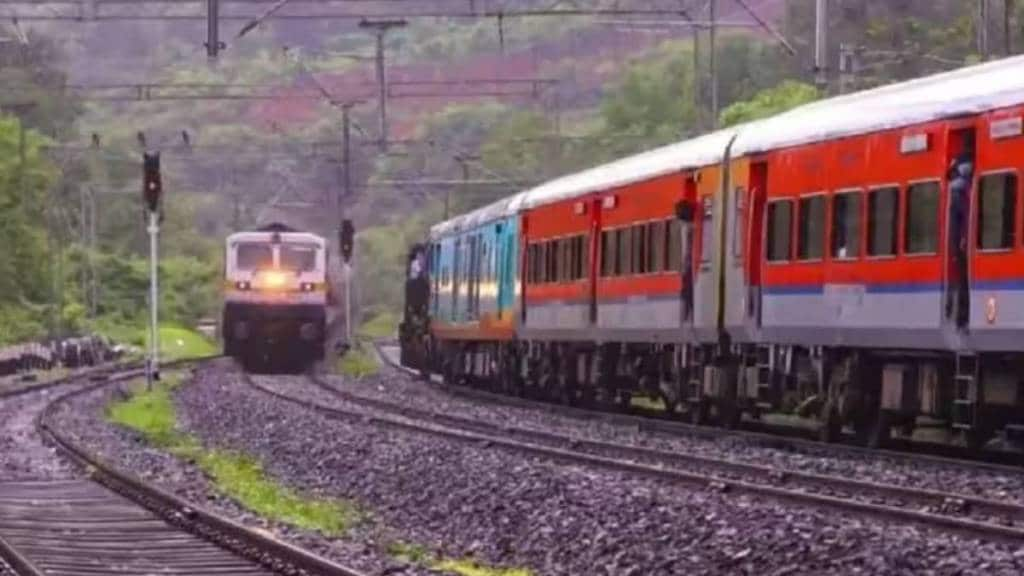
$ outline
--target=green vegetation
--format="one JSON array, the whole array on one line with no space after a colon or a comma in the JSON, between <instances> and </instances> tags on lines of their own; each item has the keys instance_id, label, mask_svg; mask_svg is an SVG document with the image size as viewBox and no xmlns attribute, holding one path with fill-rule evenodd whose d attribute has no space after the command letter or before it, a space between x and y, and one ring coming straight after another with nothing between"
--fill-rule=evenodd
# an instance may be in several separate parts
<instances>
[{"instance_id":1,"label":"green vegetation","mask_svg":"<svg viewBox=\"0 0 1024 576\"><path fill-rule=\"evenodd\" d=\"M427 565L430 561L432 557L431 551L426 547L421 545L404 542L392 542L387 547L387 552L393 557L399 560L410 564L423 565Z\"/></svg>"},{"instance_id":2,"label":"green vegetation","mask_svg":"<svg viewBox=\"0 0 1024 576\"><path fill-rule=\"evenodd\" d=\"M516 568L498 568L488 567L480 564L475 561L467 559L459 560L450 559L437 562L431 566L432 568L453 573L462 576L532 576L532 572L526 569Z\"/></svg>"},{"instance_id":3,"label":"green vegetation","mask_svg":"<svg viewBox=\"0 0 1024 576\"><path fill-rule=\"evenodd\" d=\"M820 92L816 87L798 82L787 81L775 87L759 92L750 100L734 103L721 112L721 125L728 126L765 118L775 115L804 104L817 100L820 96Z\"/></svg>"},{"instance_id":4,"label":"green vegetation","mask_svg":"<svg viewBox=\"0 0 1024 576\"><path fill-rule=\"evenodd\" d=\"M399 315L386 310L376 314L359 328L358 335L365 339L376 340L395 337L400 321Z\"/></svg>"},{"instance_id":5,"label":"green vegetation","mask_svg":"<svg viewBox=\"0 0 1024 576\"><path fill-rule=\"evenodd\" d=\"M115 403L108 407L108 420L141 433L152 444L178 457L192 461L210 477L216 489L261 516L302 528L317 531L329 536L341 535L360 518L359 512L349 503L337 500L308 498L270 479L258 461L248 456L226 451L205 449L197 439L176 429L176 415L171 392L181 381L181 374L173 374L163 383L148 391L137 384L129 399Z\"/></svg>"},{"instance_id":6,"label":"green vegetation","mask_svg":"<svg viewBox=\"0 0 1024 576\"><path fill-rule=\"evenodd\" d=\"M516 568L501 568L486 566L470 558L461 559L439 558L426 547L421 545L404 542L392 542L387 546L388 553L395 558L404 562L427 568L460 576L532 576L532 572L526 569Z\"/></svg>"},{"instance_id":7,"label":"green vegetation","mask_svg":"<svg viewBox=\"0 0 1024 576\"><path fill-rule=\"evenodd\" d=\"M376 358L372 353L367 352L362 348L365 344L357 343L357 345L344 354L338 361L338 372L346 376L353 378L362 378L376 374L379 370L379 366Z\"/></svg>"}]
</instances>

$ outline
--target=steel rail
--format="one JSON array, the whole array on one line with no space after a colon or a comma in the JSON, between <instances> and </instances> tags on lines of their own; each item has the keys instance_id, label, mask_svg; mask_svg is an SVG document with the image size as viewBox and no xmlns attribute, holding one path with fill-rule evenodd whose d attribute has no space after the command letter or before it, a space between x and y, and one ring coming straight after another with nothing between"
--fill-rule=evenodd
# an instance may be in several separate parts
<instances>
[{"instance_id":1,"label":"steel rail","mask_svg":"<svg viewBox=\"0 0 1024 576\"><path fill-rule=\"evenodd\" d=\"M78 445L51 420L57 409L66 402L109 385L139 377L139 370L131 370L109 375L107 379L65 393L48 404L36 419L36 427L45 440L66 457L88 473L90 480L102 485L155 514L171 525L200 537L243 558L251 559L273 571L286 574L314 574L328 576L365 576L358 571L332 562L263 533L248 528L234 521L206 510L145 482L128 472L116 469L82 446ZM209 361L213 358L203 358L164 363L166 369ZM0 542L0 555L4 555L8 562L19 563L17 551L11 548L9 556L3 548L10 547ZM30 564L22 564L19 570L31 576L36 576Z\"/></svg>"},{"instance_id":2,"label":"steel rail","mask_svg":"<svg viewBox=\"0 0 1024 576\"><path fill-rule=\"evenodd\" d=\"M940 528L966 536L1006 541L1019 545L1024 539L1024 529L1005 524L1004 518L988 521L935 513L838 495L845 491L887 500L910 499L944 508L964 508L1008 515L1024 522L1024 507L976 498L880 485L841 478L799 473L760 466L576 438L551 433L486 423L347 394L311 376L312 383L342 400L378 411L373 414L326 405L304 398L297 398L259 384L246 374L245 379L254 389L329 417L385 426L414 433L428 434L490 447L498 447L572 464L582 464L672 482L707 487L756 496L765 496L804 505L843 511L886 520L907 522L931 528ZM680 467L695 464L718 472L697 472ZM637 456L645 456L650 462L638 461ZM792 489L780 484L794 484Z\"/></svg>"},{"instance_id":3,"label":"steel rail","mask_svg":"<svg viewBox=\"0 0 1024 576\"><path fill-rule=\"evenodd\" d=\"M867 456L882 457L912 464L938 464L969 470L985 470L999 473L1024 475L1024 467L1017 464L1004 464L971 457L958 457L938 455L930 453L910 452L909 442L899 449L869 448L848 443L831 444L809 438L803 429L782 425L774 426L751 422L743 423L740 429L730 429L686 423L647 410L637 415L582 408L520 397L446 383L440 376L434 375L429 379L429 383L450 394L472 400L500 403L508 406L543 410L559 415L582 420L597 420L616 425L633 427L638 430L669 435L687 435L710 439L729 437L751 441L772 447L784 446L791 448L816 452L843 453L853 456ZM374 349L379 359L389 366L412 376L421 377L420 372L401 365L383 351L381 343L375 343Z\"/></svg>"}]
</instances>

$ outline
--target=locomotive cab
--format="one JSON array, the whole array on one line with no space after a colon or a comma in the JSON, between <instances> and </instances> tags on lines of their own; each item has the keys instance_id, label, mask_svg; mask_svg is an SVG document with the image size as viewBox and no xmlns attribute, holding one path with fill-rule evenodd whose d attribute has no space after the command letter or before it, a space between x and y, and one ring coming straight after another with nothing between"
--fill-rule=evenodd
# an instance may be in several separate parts
<instances>
[{"instance_id":1,"label":"locomotive cab","mask_svg":"<svg viewBox=\"0 0 1024 576\"><path fill-rule=\"evenodd\" d=\"M304 366L324 358L327 295L326 266L326 244L323 238L279 225L273 225L253 232L242 232L230 236L227 241L225 291L222 326L225 353L249 365L261 360L270 365L281 363Z\"/></svg>"}]
</instances>

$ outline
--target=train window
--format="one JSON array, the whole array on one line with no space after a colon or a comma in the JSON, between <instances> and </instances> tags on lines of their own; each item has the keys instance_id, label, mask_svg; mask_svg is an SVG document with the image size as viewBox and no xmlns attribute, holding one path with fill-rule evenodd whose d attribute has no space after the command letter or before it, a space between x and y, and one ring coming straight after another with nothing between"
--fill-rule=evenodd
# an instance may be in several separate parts
<instances>
[{"instance_id":1,"label":"train window","mask_svg":"<svg viewBox=\"0 0 1024 576\"><path fill-rule=\"evenodd\" d=\"M561 247L560 252L561 257L560 268L560 280L564 282L573 281L573 277L574 257L573 253L574 245L574 238L565 238L559 241Z\"/></svg>"},{"instance_id":2,"label":"train window","mask_svg":"<svg viewBox=\"0 0 1024 576\"><path fill-rule=\"evenodd\" d=\"M868 256L894 256L897 251L897 225L899 214L899 190L896 186L870 190L868 202Z\"/></svg>"},{"instance_id":3,"label":"train window","mask_svg":"<svg viewBox=\"0 0 1024 576\"><path fill-rule=\"evenodd\" d=\"M907 208L905 234L905 253L910 254L933 254L938 252L939 238L938 219L939 209L940 187L937 181L911 185L907 191Z\"/></svg>"},{"instance_id":4,"label":"train window","mask_svg":"<svg viewBox=\"0 0 1024 576\"><path fill-rule=\"evenodd\" d=\"M858 191L837 193L833 199L832 212L831 257L838 259L854 259L860 257L863 195Z\"/></svg>"},{"instance_id":5,"label":"train window","mask_svg":"<svg viewBox=\"0 0 1024 576\"><path fill-rule=\"evenodd\" d=\"M600 272L602 277L607 277L613 275L614 265L614 253L613 232L608 230L601 231L601 261Z\"/></svg>"},{"instance_id":6,"label":"train window","mask_svg":"<svg viewBox=\"0 0 1024 576\"><path fill-rule=\"evenodd\" d=\"M631 270L632 274L643 274L647 272L646 267L647 256L646 237L646 227L643 225L636 225L631 228L632 246Z\"/></svg>"},{"instance_id":7,"label":"train window","mask_svg":"<svg viewBox=\"0 0 1024 576\"><path fill-rule=\"evenodd\" d=\"M799 203L798 226L797 260L804 261L820 260L824 254L826 215L826 197L822 195L800 198Z\"/></svg>"},{"instance_id":8,"label":"train window","mask_svg":"<svg viewBox=\"0 0 1024 576\"><path fill-rule=\"evenodd\" d=\"M1012 248L1015 243L1016 229L1014 225L1017 202L1018 178L1015 173L1005 173L985 176L981 178L980 185L978 215L978 248L985 250L1003 250Z\"/></svg>"},{"instance_id":9,"label":"train window","mask_svg":"<svg viewBox=\"0 0 1024 576\"><path fill-rule=\"evenodd\" d=\"M316 260L318 248L314 245L284 244L280 248L279 257L280 263L280 267L284 269L305 272L316 270Z\"/></svg>"},{"instance_id":10,"label":"train window","mask_svg":"<svg viewBox=\"0 0 1024 576\"><path fill-rule=\"evenodd\" d=\"M273 253L272 248L269 244L249 242L238 244L236 252L236 268L243 271L254 270L262 268L269 268L273 266Z\"/></svg>"},{"instance_id":11,"label":"train window","mask_svg":"<svg viewBox=\"0 0 1024 576\"><path fill-rule=\"evenodd\" d=\"M557 251L558 245L557 241L548 241L546 244L547 248L545 278L545 282L550 283L557 282L558 278L557 271L558 252Z\"/></svg>"},{"instance_id":12,"label":"train window","mask_svg":"<svg viewBox=\"0 0 1024 576\"><path fill-rule=\"evenodd\" d=\"M768 232L767 261L772 262L779 262L788 261L791 256L792 226L792 201L785 200L769 202L768 209Z\"/></svg>"},{"instance_id":13,"label":"train window","mask_svg":"<svg viewBox=\"0 0 1024 576\"><path fill-rule=\"evenodd\" d=\"M632 267L632 231L629 227L618 230L618 255L617 274L620 276L630 275Z\"/></svg>"},{"instance_id":14,"label":"train window","mask_svg":"<svg viewBox=\"0 0 1024 576\"><path fill-rule=\"evenodd\" d=\"M665 223L661 221L649 223L646 230L647 236L648 255L647 266L648 272L655 273L659 273L664 269L665 249L666 240L665 229Z\"/></svg>"},{"instance_id":15,"label":"train window","mask_svg":"<svg viewBox=\"0 0 1024 576\"><path fill-rule=\"evenodd\" d=\"M589 271L589 235L582 235L578 237L578 257L579 259L577 279L583 279L589 277Z\"/></svg>"},{"instance_id":16,"label":"train window","mask_svg":"<svg viewBox=\"0 0 1024 576\"><path fill-rule=\"evenodd\" d=\"M670 271L680 271L682 268L682 223L677 219L674 218L669 220L665 221L665 241L667 245L665 249L666 258L665 263L665 270Z\"/></svg>"},{"instance_id":17,"label":"train window","mask_svg":"<svg viewBox=\"0 0 1024 576\"><path fill-rule=\"evenodd\" d=\"M713 202L711 198L705 198L703 205L703 217L700 223L701 229L701 264L710 263L713 255L715 243L714 238Z\"/></svg>"}]
</instances>

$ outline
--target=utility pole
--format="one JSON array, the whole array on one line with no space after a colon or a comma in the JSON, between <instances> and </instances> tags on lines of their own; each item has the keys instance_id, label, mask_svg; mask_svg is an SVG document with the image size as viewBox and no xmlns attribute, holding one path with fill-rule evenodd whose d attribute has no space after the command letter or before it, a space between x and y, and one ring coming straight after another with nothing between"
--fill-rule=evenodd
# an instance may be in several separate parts
<instances>
[{"instance_id":1,"label":"utility pole","mask_svg":"<svg viewBox=\"0 0 1024 576\"><path fill-rule=\"evenodd\" d=\"M217 58L220 51L227 47L220 39L219 31L220 17L220 13L219 8L220 4L220 0L207 0L207 23L208 25L206 45L208 58L212 60Z\"/></svg>"},{"instance_id":2,"label":"utility pole","mask_svg":"<svg viewBox=\"0 0 1024 576\"><path fill-rule=\"evenodd\" d=\"M1016 0L1004 0L1004 15L1003 20L1005 51L1005 55L1009 56L1014 53L1013 38L1014 33L1012 24L1016 6Z\"/></svg>"},{"instance_id":3,"label":"utility pole","mask_svg":"<svg viewBox=\"0 0 1024 576\"><path fill-rule=\"evenodd\" d=\"M988 27L989 21L989 5L988 0L978 0L978 8L976 26L977 30L977 48L980 56L983 61L989 60L991 56L989 41Z\"/></svg>"},{"instance_id":4,"label":"utility pole","mask_svg":"<svg viewBox=\"0 0 1024 576\"><path fill-rule=\"evenodd\" d=\"M816 0L815 53L815 81L819 88L826 89L829 81L828 74L828 45L829 5L827 0Z\"/></svg>"},{"instance_id":5,"label":"utility pole","mask_svg":"<svg viewBox=\"0 0 1024 576\"><path fill-rule=\"evenodd\" d=\"M376 70L379 92L380 132L380 148L382 152L386 152L388 135L387 106L387 86L385 64L384 42L385 36L389 30L406 26L408 21L402 19L396 20L362 20L359 25L362 28L372 30L376 35Z\"/></svg>"},{"instance_id":6,"label":"utility pole","mask_svg":"<svg viewBox=\"0 0 1024 576\"><path fill-rule=\"evenodd\" d=\"M469 172L469 166L468 162L481 159L478 155L459 154L453 157L456 162L460 165L462 173L462 184L463 196L468 192ZM451 185L446 190L444 210L445 214L444 216L446 221L450 216L451 204Z\"/></svg>"},{"instance_id":7,"label":"utility pole","mask_svg":"<svg viewBox=\"0 0 1024 576\"><path fill-rule=\"evenodd\" d=\"M710 13L709 40L710 44L709 51L709 66L711 78L711 127L716 130L719 124L719 83L717 63L717 0L710 0L709 7Z\"/></svg>"}]
</instances>

